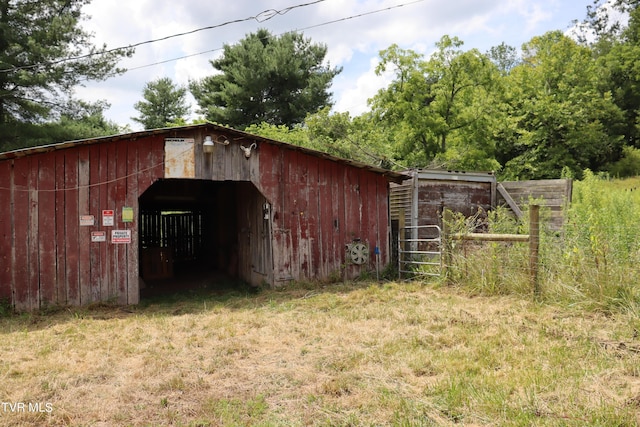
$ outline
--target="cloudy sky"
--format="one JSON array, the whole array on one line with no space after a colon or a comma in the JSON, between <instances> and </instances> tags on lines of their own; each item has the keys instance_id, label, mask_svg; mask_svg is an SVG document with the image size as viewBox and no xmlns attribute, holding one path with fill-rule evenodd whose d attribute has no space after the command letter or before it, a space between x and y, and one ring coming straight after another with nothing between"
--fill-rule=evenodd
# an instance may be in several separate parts
<instances>
[{"instance_id":1,"label":"cloudy sky","mask_svg":"<svg viewBox=\"0 0 640 427\"><path fill-rule=\"evenodd\" d=\"M259 0L183 0L179 2L163 0L131 0L127 2L115 2L111 0L93 0L84 10L91 18L83 25L93 33L95 45L106 44L112 48L163 38L208 27L213 28L138 46L133 57L122 61L120 66L130 70L124 74L98 83L90 83L77 91L77 96L86 100L106 99L112 106L106 113L108 119L137 131L142 128L130 118L139 115L132 105L142 99L142 89L146 83L160 77L170 77L175 83L183 85L214 73L209 61L221 55L223 45L235 43L251 32L263 27L277 35L294 30L301 31L314 42L326 44L328 48L327 59L331 65L343 67L343 71L334 80L332 91L335 111L349 111L354 117L367 109L367 99L387 84L389 76L376 76L374 71L379 51L393 44L428 55L443 35L457 36L464 41L464 49L478 48L483 52L503 42L518 47L533 37L551 30L569 30L573 19L583 19L591 0ZM195 113L196 103L191 99L192 109Z\"/></svg>"}]
</instances>

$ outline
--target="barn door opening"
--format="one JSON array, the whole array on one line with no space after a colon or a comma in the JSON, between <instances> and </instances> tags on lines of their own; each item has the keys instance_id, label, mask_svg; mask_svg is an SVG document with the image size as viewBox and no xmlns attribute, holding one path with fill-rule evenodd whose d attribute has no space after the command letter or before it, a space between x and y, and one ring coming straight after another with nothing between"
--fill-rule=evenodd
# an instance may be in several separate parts
<instances>
[{"instance_id":1,"label":"barn door opening","mask_svg":"<svg viewBox=\"0 0 640 427\"><path fill-rule=\"evenodd\" d=\"M141 298L174 292L220 292L270 281L272 265L270 219L265 218L265 210L270 204L250 182L213 181L186 179L166 179L156 181L139 199L140 208L139 229L140 271L142 281Z\"/></svg>"}]
</instances>

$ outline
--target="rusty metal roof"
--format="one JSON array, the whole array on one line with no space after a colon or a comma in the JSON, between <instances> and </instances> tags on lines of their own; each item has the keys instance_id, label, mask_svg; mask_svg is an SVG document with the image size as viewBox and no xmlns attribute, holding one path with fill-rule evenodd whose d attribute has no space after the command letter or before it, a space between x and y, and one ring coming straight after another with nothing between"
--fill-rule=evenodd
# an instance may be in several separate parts
<instances>
[{"instance_id":1,"label":"rusty metal roof","mask_svg":"<svg viewBox=\"0 0 640 427\"><path fill-rule=\"evenodd\" d=\"M23 157L35 154L70 148L85 145L89 145L122 140L134 140L155 135L177 136L177 134L192 130L207 130L226 133L279 146L286 149L299 151L309 155L366 170L383 175L390 181L398 183L411 178L405 174L370 165L365 163L342 158L320 151L275 140L227 127L211 123L198 124L140 131L123 134L90 138L19 149L0 153L0 160L5 160Z\"/></svg>"}]
</instances>

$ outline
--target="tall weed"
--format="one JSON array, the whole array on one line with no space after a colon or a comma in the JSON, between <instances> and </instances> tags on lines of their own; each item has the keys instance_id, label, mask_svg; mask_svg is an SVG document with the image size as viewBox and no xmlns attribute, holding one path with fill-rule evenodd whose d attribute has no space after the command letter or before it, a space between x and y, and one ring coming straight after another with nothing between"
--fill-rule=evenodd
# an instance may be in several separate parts
<instances>
[{"instance_id":1,"label":"tall weed","mask_svg":"<svg viewBox=\"0 0 640 427\"><path fill-rule=\"evenodd\" d=\"M565 210L565 224L561 231L553 231L545 227L549 214L542 201L531 200L529 204L541 204L540 248L538 256L539 273L538 280L541 298L563 304L583 306L590 309L607 312L629 312L640 315L640 287L638 283L640 259L640 179L613 181L586 171L583 180L574 182L572 203ZM479 243L457 241L450 247L452 260L449 270L449 281L461 285L474 292L486 294L512 294L531 295L533 291L529 269L529 249L527 243L505 243L501 242ZM504 233L525 234L529 232L528 207L525 206L524 221L519 222L505 209L499 208L481 217L467 218L455 216L449 225L453 233L468 233L480 227L491 233Z\"/></svg>"},{"instance_id":2,"label":"tall weed","mask_svg":"<svg viewBox=\"0 0 640 427\"><path fill-rule=\"evenodd\" d=\"M561 289L566 290L558 293L565 297L572 295L571 299L582 299L598 308L605 310L631 310L636 312L640 304L640 294L638 290L638 264L640 260L640 192L634 188L635 180L611 181L587 171L583 180L574 183L573 200L566 214L566 221L561 238L551 251L557 264L553 266L553 280L547 284L548 288L555 289L556 293Z\"/></svg>"}]
</instances>

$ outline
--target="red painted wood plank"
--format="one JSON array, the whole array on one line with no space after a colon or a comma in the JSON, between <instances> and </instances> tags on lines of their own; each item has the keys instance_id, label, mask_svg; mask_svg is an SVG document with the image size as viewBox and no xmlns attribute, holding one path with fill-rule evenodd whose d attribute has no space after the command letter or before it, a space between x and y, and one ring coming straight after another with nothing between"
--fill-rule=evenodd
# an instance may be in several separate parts
<instances>
[{"instance_id":1,"label":"red painted wood plank","mask_svg":"<svg viewBox=\"0 0 640 427\"><path fill-rule=\"evenodd\" d=\"M80 278L79 269L80 248L79 235L79 222L81 213L79 209L78 170L78 151L74 150L65 150L65 178L64 182L65 190L65 228L66 276L67 283L66 296L67 303L70 305L79 305L81 300L80 295L79 282Z\"/></svg>"},{"instance_id":2,"label":"red painted wood plank","mask_svg":"<svg viewBox=\"0 0 640 427\"><path fill-rule=\"evenodd\" d=\"M376 260L375 249L376 247L380 248L380 231L383 225L379 224L378 212L380 201L378 198L377 179L377 175L367 172L367 197L366 206L367 204L366 214L369 226L369 268L373 271L376 267Z\"/></svg>"},{"instance_id":3,"label":"red painted wood plank","mask_svg":"<svg viewBox=\"0 0 640 427\"><path fill-rule=\"evenodd\" d=\"M28 263L29 267L28 280L28 310L35 310L39 308L40 302L39 273L40 268L39 257L39 242L38 238L39 232L38 227L39 223L38 219L39 209L38 174L38 158L34 155L30 160L29 164L28 181L27 185L28 191L29 206L28 217L29 224L28 243Z\"/></svg>"},{"instance_id":4,"label":"red painted wood plank","mask_svg":"<svg viewBox=\"0 0 640 427\"><path fill-rule=\"evenodd\" d=\"M279 197L278 193L280 173L280 163L277 161L278 157L278 152L273 145L264 143L260 146L258 167L252 174L251 180L256 187L266 198L272 206L272 211L279 207Z\"/></svg>"},{"instance_id":5,"label":"red painted wood plank","mask_svg":"<svg viewBox=\"0 0 640 427\"><path fill-rule=\"evenodd\" d=\"M30 202L28 177L30 173L30 169L31 157L26 157L14 160L14 171L13 178L14 182L13 203L14 208L12 220L14 224L13 233L13 241L12 264L13 274L12 281L14 288L14 302L16 310L29 310L29 295L29 227L30 223L29 216L29 208Z\"/></svg>"},{"instance_id":6,"label":"red painted wood plank","mask_svg":"<svg viewBox=\"0 0 640 427\"><path fill-rule=\"evenodd\" d=\"M297 164L298 160L297 152L287 151L284 154L284 166L287 179L286 188L286 197L285 202L288 222L285 226L290 232L290 266L292 276L298 280L302 278L301 272L303 259L300 252L301 230L301 214L303 206L300 206L303 202L300 192L300 182L301 178L300 165Z\"/></svg>"},{"instance_id":7,"label":"red painted wood plank","mask_svg":"<svg viewBox=\"0 0 640 427\"><path fill-rule=\"evenodd\" d=\"M116 228L123 229L129 228L122 221L122 209L126 204L126 194L127 188L126 184L127 164L127 147L128 141L116 142L116 178L114 198L113 201L116 206ZM118 304L127 304L128 293L127 291L128 267L126 253L127 255L127 244L112 244L115 249L116 262L115 271L116 272L117 300Z\"/></svg>"},{"instance_id":8,"label":"red painted wood plank","mask_svg":"<svg viewBox=\"0 0 640 427\"><path fill-rule=\"evenodd\" d=\"M91 277L90 240L91 231L95 230L95 225L93 226L83 226L79 227L79 282L80 304L85 305L92 302L90 281ZM89 146L80 146L78 150L78 208L81 215L95 215L91 210L89 193L90 177L90 169ZM95 218L96 222L100 219Z\"/></svg>"},{"instance_id":9,"label":"red painted wood plank","mask_svg":"<svg viewBox=\"0 0 640 427\"><path fill-rule=\"evenodd\" d=\"M367 245L369 249L368 260L364 267L365 269L370 270L374 267L373 258L373 250L376 244L377 237L375 220L376 216L375 197L375 184L371 182L371 174L363 170L359 170L360 180L360 194L362 206L361 225L363 240Z\"/></svg>"},{"instance_id":10,"label":"red painted wood plank","mask_svg":"<svg viewBox=\"0 0 640 427\"><path fill-rule=\"evenodd\" d=\"M345 240L344 244L345 246L357 239L364 240L365 236L362 235L361 223L362 219L361 214L362 208L360 192L360 177L356 169L343 166L344 179L343 183L344 187L345 201L345 225L344 236ZM361 268L347 262L347 273L348 277L355 277L359 272Z\"/></svg>"},{"instance_id":11,"label":"red painted wood plank","mask_svg":"<svg viewBox=\"0 0 640 427\"><path fill-rule=\"evenodd\" d=\"M375 189L375 211L372 216L372 221L375 221L376 231L376 241L374 247L372 247L371 254L373 258L373 264L375 267L376 257L374 251L376 246L378 247L380 263L378 267L382 270L386 263L383 262L383 257L386 256L387 250L387 245L384 243L389 241L388 232L388 214L383 216L383 210L388 213L388 192L385 191L383 186L386 182L386 180L380 180L380 176L374 175L376 176L372 176L372 182Z\"/></svg>"},{"instance_id":12,"label":"red painted wood plank","mask_svg":"<svg viewBox=\"0 0 640 427\"><path fill-rule=\"evenodd\" d=\"M332 162L330 167L331 171L331 216L333 223L332 242L332 246L330 255L333 260L332 268L335 270L340 269L342 276L342 266L345 260L344 239L345 222L344 211L344 191L342 177L340 173L341 168L337 163Z\"/></svg>"},{"instance_id":13,"label":"red painted wood plank","mask_svg":"<svg viewBox=\"0 0 640 427\"><path fill-rule=\"evenodd\" d=\"M116 143L113 142L108 145L107 153L107 203L104 209L114 210L115 217L114 227L106 228L107 234L106 238L107 260L106 268L108 272L108 299L118 301L117 274L117 247L111 243L111 230L119 227L119 215L117 201L117 156Z\"/></svg>"},{"instance_id":14,"label":"red painted wood plank","mask_svg":"<svg viewBox=\"0 0 640 427\"><path fill-rule=\"evenodd\" d=\"M146 191L156 180L164 177L164 138L156 136L134 142L137 146L138 154L138 193L140 195Z\"/></svg>"},{"instance_id":15,"label":"red painted wood plank","mask_svg":"<svg viewBox=\"0 0 640 427\"><path fill-rule=\"evenodd\" d=\"M334 269L331 264L331 258L330 254L333 246L333 227L332 202L332 197L330 185L331 175L331 171L329 167L330 162L318 161L318 168L317 201L318 209L318 231L317 246L319 254L319 265L318 270L322 279L326 279L334 275Z\"/></svg>"},{"instance_id":16,"label":"red painted wood plank","mask_svg":"<svg viewBox=\"0 0 640 427\"><path fill-rule=\"evenodd\" d=\"M55 186L56 190L55 195L55 220L56 236L55 240L56 246L56 288L55 303L58 305L67 305L67 300L66 247L67 249L66 240L65 219L67 215L66 195L70 191L75 192L75 189L71 190L67 190L65 184L65 154L62 150L55 153Z\"/></svg>"},{"instance_id":17,"label":"red painted wood plank","mask_svg":"<svg viewBox=\"0 0 640 427\"><path fill-rule=\"evenodd\" d=\"M292 233L292 217L289 196L291 192L289 186L289 168L288 159L285 155L285 151L281 150L273 156L272 161L277 164L279 181L277 194L278 198L274 200L275 209L273 213L274 222L273 235L273 248L275 279L278 285L286 281L294 279Z\"/></svg>"},{"instance_id":18,"label":"red painted wood plank","mask_svg":"<svg viewBox=\"0 0 640 427\"><path fill-rule=\"evenodd\" d=\"M111 296L109 293L109 283L111 278L110 273L110 252L108 249L108 240L110 236L110 230L114 227L108 226L102 226L102 217L100 216L100 230L105 232L107 241L94 243L98 248L100 264L100 301L108 301ZM98 168L98 176L99 202L99 216L102 215L102 210L110 210L114 208L108 203L108 172L110 159L109 156L109 144L100 144L100 160Z\"/></svg>"},{"instance_id":19,"label":"red painted wood plank","mask_svg":"<svg viewBox=\"0 0 640 427\"><path fill-rule=\"evenodd\" d=\"M137 177L138 187L137 191L140 196L153 184L152 170L154 159L152 140L149 137L136 142L138 147L139 167L139 171Z\"/></svg>"},{"instance_id":20,"label":"red painted wood plank","mask_svg":"<svg viewBox=\"0 0 640 427\"><path fill-rule=\"evenodd\" d=\"M322 237L320 233L319 201L318 189L319 159L314 156L306 156L308 160L307 181L306 186L308 203L306 208L307 212L306 219L307 217L308 241L307 245L309 266L308 273L310 278L314 279L318 278L321 261L321 254L320 245Z\"/></svg>"},{"instance_id":21,"label":"red painted wood plank","mask_svg":"<svg viewBox=\"0 0 640 427\"><path fill-rule=\"evenodd\" d=\"M37 239L39 244L38 254L40 259L39 278L41 305L56 305L56 282L57 278L56 263L56 203L55 180L56 158L55 152L41 154L37 156L39 164L38 171L38 235Z\"/></svg>"},{"instance_id":22,"label":"red painted wood plank","mask_svg":"<svg viewBox=\"0 0 640 427\"><path fill-rule=\"evenodd\" d=\"M12 249L12 220L13 216L12 207L12 162L8 160L0 161L0 208L4 213L0 218L0 300L6 300L12 303Z\"/></svg>"},{"instance_id":23,"label":"red painted wood plank","mask_svg":"<svg viewBox=\"0 0 640 427\"><path fill-rule=\"evenodd\" d=\"M126 246L128 267L127 271L128 275L127 280L127 304L137 304L139 301L139 270L138 247L139 243L138 228L139 213L138 198L138 157L139 153L137 144L129 143L127 147L127 179L126 183L127 187L126 201L126 205L133 208L134 212L134 218L132 223L128 223L132 238L131 244Z\"/></svg>"},{"instance_id":24,"label":"red painted wood plank","mask_svg":"<svg viewBox=\"0 0 640 427\"><path fill-rule=\"evenodd\" d=\"M392 242L392 235L390 212L390 184L385 178L381 177L380 179L381 183L378 185L381 187L384 194L384 199L386 204L384 210L380 214L383 219L386 226L385 239L384 241L386 246L386 254L384 251L383 254L384 264L386 265L391 262L393 249L391 248Z\"/></svg>"},{"instance_id":25,"label":"red painted wood plank","mask_svg":"<svg viewBox=\"0 0 640 427\"><path fill-rule=\"evenodd\" d=\"M101 153L101 149L99 145L91 145L89 148L89 210L95 218L95 226L91 228L91 231L103 230L102 222L101 191L100 179ZM89 266L90 270L89 281L89 301L94 302L101 300L102 261L100 252L101 248L105 242L99 242L93 243L89 239Z\"/></svg>"}]
</instances>

